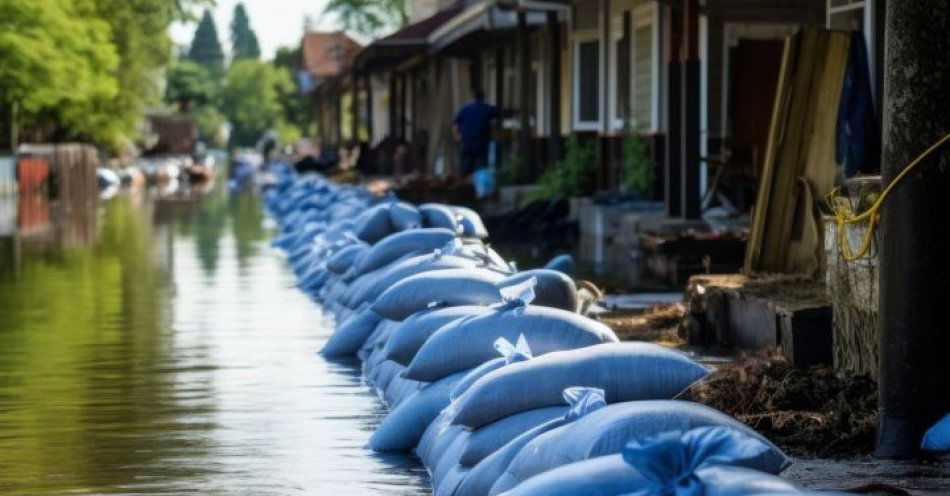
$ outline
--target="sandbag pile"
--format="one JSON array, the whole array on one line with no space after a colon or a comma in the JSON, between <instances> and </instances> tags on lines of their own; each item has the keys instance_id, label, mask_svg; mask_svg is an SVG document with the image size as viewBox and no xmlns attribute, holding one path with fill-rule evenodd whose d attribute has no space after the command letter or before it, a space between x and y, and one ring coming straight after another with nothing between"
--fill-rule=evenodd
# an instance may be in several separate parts
<instances>
[{"instance_id":1,"label":"sandbag pile","mask_svg":"<svg viewBox=\"0 0 950 496\"><path fill-rule=\"evenodd\" d=\"M337 327L320 352L328 359L359 357L365 380L390 409L368 443L374 451L414 451L430 471L436 496L589 494L801 494L777 475L789 465L789 459L765 438L715 409L674 398L710 371L680 352L650 343L620 343L610 328L582 314L571 260L558 259L548 268L519 272L483 241L489 236L478 214L469 209L437 204L410 205L393 197L376 198L360 187L335 184L318 175L298 176L283 170L273 188L265 193L265 204L282 231L272 244L285 251L299 287L335 318Z\"/></svg>"}]
</instances>

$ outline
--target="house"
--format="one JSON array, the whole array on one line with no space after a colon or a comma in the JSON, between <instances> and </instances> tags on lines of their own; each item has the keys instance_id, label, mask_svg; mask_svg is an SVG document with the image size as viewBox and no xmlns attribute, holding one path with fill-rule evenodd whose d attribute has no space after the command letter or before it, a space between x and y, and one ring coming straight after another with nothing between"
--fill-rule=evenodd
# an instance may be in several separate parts
<instances>
[{"instance_id":1,"label":"house","mask_svg":"<svg viewBox=\"0 0 950 496\"><path fill-rule=\"evenodd\" d=\"M306 32L301 40L300 55L300 70L298 77L301 87L311 95L318 138L324 146L336 147L353 137L352 112L347 110L352 104L353 95L349 89L350 73L355 57L362 48L360 44L341 31L325 32Z\"/></svg>"}]
</instances>

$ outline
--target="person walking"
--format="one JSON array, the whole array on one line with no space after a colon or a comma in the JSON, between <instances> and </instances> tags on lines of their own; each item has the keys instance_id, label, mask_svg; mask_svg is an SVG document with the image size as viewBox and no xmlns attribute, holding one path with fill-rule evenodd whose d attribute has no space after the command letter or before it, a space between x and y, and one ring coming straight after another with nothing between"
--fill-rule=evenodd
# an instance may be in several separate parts
<instances>
[{"instance_id":1,"label":"person walking","mask_svg":"<svg viewBox=\"0 0 950 496\"><path fill-rule=\"evenodd\" d=\"M500 112L496 107L485 102L485 95L482 89L475 89L474 94L474 100L464 105L457 113L453 122L452 131L455 138L459 142L460 164L461 173L463 177L470 177L477 169L487 166L487 161L492 133L492 125L494 121L500 118Z\"/></svg>"}]
</instances>

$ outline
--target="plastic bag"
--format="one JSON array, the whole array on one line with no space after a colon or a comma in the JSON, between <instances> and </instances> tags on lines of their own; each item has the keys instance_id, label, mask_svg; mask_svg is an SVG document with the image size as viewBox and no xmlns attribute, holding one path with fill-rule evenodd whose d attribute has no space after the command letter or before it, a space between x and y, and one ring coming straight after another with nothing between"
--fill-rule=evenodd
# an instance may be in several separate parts
<instances>
[{"instance_id":1,"label":"plastic bag","mask_svg":"<svg viewBox=\"0 0 950 496\"><path fill-rule=\"evenodd\" d=\"M487 239L489 234L479 214L470 208L458 206L452 206L451 208L458 218L462 231L462 236L468 238Z\"/></svg>"},{"instance_id":2,"label":"plastic bag","mask_svg":"<svg viewBox=\"0 0 950 496\"><path fill-rule=\"evenodd\" d=\"M389 204L385 204L375 206L368 210L357 219L358 223L354 233L358 238L370 244L376 243L394 232L394 228L390 220Z\"/></svg>"},{"instance_id":3,"label":"plastic bag","mask_svg":"<svg viewBox=\"0 0 950 496\"><path fill-rule=\"evenodd\" d=\"M533 353L537 356L559 350L574 349L617 340L613 332L603 324L567 311L545 307L528 306L512 308L504 307L499 311L492 312L447 324L431 336L419 350L406 370L406 377L422 381L432 381L463 369L477 366L491 359L494 355L492 345L499 338L503 337L511 341L523 333L530 343ZM497 370L488 375L501 372Z\"/></svg>"},{"instance_id":4,"label":"plastic bag","mask_svg":"<svg viewBox=\"0 0 950 496\"><path fill-rule=\"evenodd\" d=\"M544 269L555 270L563 273L572 278L576 276L577 268L573 257L567 254L562 254L554 257L543 267Z\"/></svg>"},{"instance_id":5,"label":"plastic bag","mask_svg":"<svg viewBox=\"0 0 950 496\"><path fill-rule=\"evenodd\" d=\"M426 227L439 228L447 229L455 233L460 233L461 229L458 222L458 218L451 208L445 205L434 203L428 203L417 206L423 218L423 222Z\"/></svg>"},{"instance_id":6,"label":"plastic bag","mask_svg":"<svg viewBox=\"0 0 950 496\"><path fill-rule=\"evenodd\" d=\"M375 301L372 306L373 311L388 319L400 321L417 312L435 306L483 305L496 302L499 298L496 283L503 279L502 275L488 270L469 268L428 271L405 278L383 292Z\"/></svg>"},{"instance_id":7,"label":"plastic bag","mask_svg":"<svg viewBox=\"0 0 950 496\"><path fill-rule=\"evenodd\" d=\"M751 456L771 448L740 432L720 427L692 429L684 434L678 431L664 433L643 442L633 441L619 454L598 457L575 463L570 463L529 478L504 494L511 496L572 496L589 493L604 496L634 495L641 496L671 495L738 496L761 494L802 494L788 481L772 475L743 467Z\"/></svg>"},{"instance_id":8,"label":"plastic bag","mask_svg":"<svg viewBox=\"0 0 950 496\"><path fill-rule=\"evenodd\" d=\"M416 313L404 320L393 332L386 344L385 351L388 358L404 365L408 365L429 337L442 327L450 322L463 318L472 317L490 312L490 308L479 306L460 306L456 307L438 308Z\"/></svg>"},{"instance_id":9,"label":"plastic bag","mask_svg":"<svg viewBox=\"0 0 950 496\"><path fill-rule=\"evenodd\" d=\"M375 331L377 326L383 319L372 311L367 309L337 328L319 353L326 357L337 357L350 356L356 354L370 335Z\"/></svg>"},{"instance_id":10,"label":"plastic bag","mask_svg":"<svg viewBox=\"0 0 950 496\"><path fill-rule=\"evenodd\" d=\"M365 254L370 249L369 245L362 243L352 244L340 249L329 258L326 263L326 268L336 274L342 274L353 265L355 261Z\"/></svg>"},{"instance_id":11,"label":"plastic bag","mask_svg":"<svg viewBox=\"0 0 950 496\"><path fill-rule=\"evenodd\" d=\"M467 473L456 489L455 496L484 496L489 492L495 483L504 473L511 461L521 450L525 446L538 436L572 422L567 417L560 417L538 425L520 434L480 461ZM569 395L564 393L563 398L569 402L574 401L574 404L569 403L569 411L579 404L588 406L593 410L597 410L598 403L595 398L602 395L602 391L590 390L579 390ZM586 406L581 406L575 410L575 417L583 415ZM586 399L589 393L591 400Z\"/></svg>"},{"instance_id":12,"label":"plastic bag","mask_svg":"<svg viewBox=\"0 0 950 496\"><path fill-rule=\"evenodd\" d=\"M412 205L404 202L394 202L389 209L390 220L393 227L396 231L402 231L410 229L417 229L422 227L422 216L418 209Z\"/></svg>"},{"instance_id":13,"label":"plastic bag","mask_svg":"<svg viewBox=\"0 0 950 496\"><path fill-rule=\"evenodd\" d=\"M608 403L640 400L673 398L691 384L707 375L709 370L677 351L649 343L626 342L622 343L601 344L573 350L555 352L493 371L477 381L456 401L458 413L453 422L475 428L524 410L560 404L563 389L573 386L594 387L604 389ZM526 334L536 354L537 339Z\"/></svg>"},{"instance_id":14,"label":"plastic bag","mask_svg":"<svg viewBox=\"0 0 950 496\"><path fill-rule=\"evenodd\" d=\"M378 241L362 259L356 267L357 274L363 274L387 265L408 254L429 252L444 245L456 237L456 233L447 229L437 228L425 228L398 232L390 235Z\"/></svg>"},{"instance_id":15,"label":"plastic bag","mask_svg":"<svg viewBox=\"0 0 950 496\"><path fill-rule=\"evenodd\" d=\"M921 448L928 451L941 453L950 452L950 414L948 414L930 428L925 434L922 440Z\"/></svg>"},{"instance_id":16,"label":"plastic bag","mask_svg":"<svg viewBox=\"0 0 950 496\"><path fill-rule=\"evenodd\" d=\"M522 272L509 276L498 283L499 288L516 285L528 280L535 280L533 287L534 297L531 302L533 305L544 306L575 312L578 307L578 297L575 283L571 278L560 272L546 269L535 269Z\"/></svg>"},{"instance_id":17,"label":"plastic bag","mask_svg":"<svg viewBox=\"0 0 950 496\"><path fill-rule=\"evenodd\" d=\"M381 423L370 439L369 444L371 449L378 452L397 451L409 451L416 447L426 429L429 425L449 403L449 393L456 383L463 377L465 372L460 372L428 385L408 397L389 413Z\"/></svg>"},{"instance_id":18,"label":"plastic bag","mask_svg":"<svg viewBox=\"0 0 950 496\"><path fill-rule=\"evenodd\" d=\"M678 466L696 460L730 460L747 467L778 474L791 463L786 455L766 439L734 419L714 409L692 402L667 400L663 401L636 401L611 405L587 415L582 419L538 436L522 448L493 487L491 494L497 494L512 488L531 477L567 464L622 452L631 441L647 439L662 433L677 432L676 437L659 437L643 444L643 464L652 463L655 470L687 470ZM702 427L718 427L717 435L707 434L714 431L699 431L681 440L681 433Z\"/></svg>"},{"instance_id":19,"label":"plastic bag","mask_svg":"<svg viewBox=\"0 0 950 496\"><path fill-rule=\"evenodd\" d=\"M449 397L454 400L466 391L473 383L486 374L503 366L533 358L533 355L526 339L523 334L520 334L517 343L513 345L506 338L500 338L494 342L494 346L500 357L486 362L470 371L456 386Z\"/></svg>"}]
</instances>

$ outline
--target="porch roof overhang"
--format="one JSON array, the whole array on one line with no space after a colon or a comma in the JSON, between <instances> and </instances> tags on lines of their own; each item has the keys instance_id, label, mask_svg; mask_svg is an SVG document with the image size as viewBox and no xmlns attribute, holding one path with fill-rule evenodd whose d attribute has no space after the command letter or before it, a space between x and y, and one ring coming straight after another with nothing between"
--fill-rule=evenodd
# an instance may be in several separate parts
<instances>
[{"instance_id":1,"label":"porch roof overhang","mask_svg":"<svg viewBox=\"0 0 950 496\"><path fill-rule=\"evenodd\" d=\"M426 18L405 27L390 35L372 42L358 54L354 62L353 68L356 73L366 73L383 71L392 69L404 61L418 55L426 53L429 45L428 38L430 34L463 10L459 4L442 10Z\"/></svg>"},{"instance_id":2,"label":"porch roof overhang","mask_svg":"<svg viewBox=\"0 0 950 496\"><path fill-rule=\"evenodd\" d=\"M571 0L479 0L444 23L428 37L430 53L463 54L483 47L488 43L504 38L518 27L518 12L526 12L526 24L531 27L544 25L547 21L547 13L552 12L558 14L559 20L567 19L572 7Z\"/></svg>"}]
</instances>

